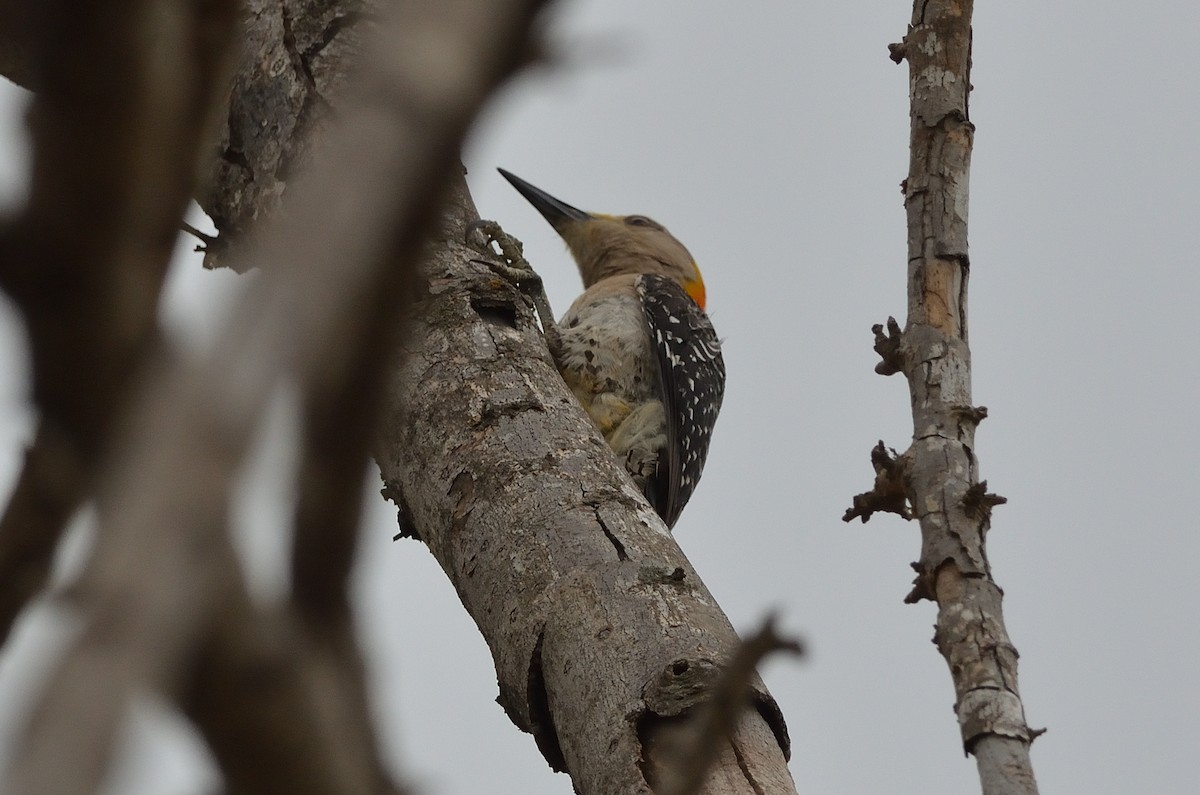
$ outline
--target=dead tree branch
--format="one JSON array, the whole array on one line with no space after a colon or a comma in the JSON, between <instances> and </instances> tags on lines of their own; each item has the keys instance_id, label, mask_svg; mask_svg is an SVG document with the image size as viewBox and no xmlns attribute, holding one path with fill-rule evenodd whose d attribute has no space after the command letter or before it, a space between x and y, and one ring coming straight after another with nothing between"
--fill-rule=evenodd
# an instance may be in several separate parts
<instances>
[{"instance_id":1,"label":"dead tree branch","mask_svg":"<svg viewBox=\"0 0 1200 795\"><path fill-rule=\"evenodd\" d=\"M987 410L972 405L967 324L967 286L970 266L967 245L968 178L974 128L969 113L972 0L920 0L914 4L912 23L903 43L890 48L894 61L909 61L911 101L911 162L904 188L908 222L908 320L902 334L895 322L874 328L881 373L904 372L912 395L914 442L904 454L902 485L923 533L915 586L907 601L930 599L938 603L935 641L949 666L957 696L955 705L965 749L976 757L985 795L1028 795L1037 791L1028 751L1035 733L1027 726L1017 684L1017 653L1005 630L1000 589L993 579L984 547L993 506L1004 503L979 480L974 435ZM895 478L886 478L881 490L877 465L877 493L895 493Z\"/></svg>"}]
</instances>

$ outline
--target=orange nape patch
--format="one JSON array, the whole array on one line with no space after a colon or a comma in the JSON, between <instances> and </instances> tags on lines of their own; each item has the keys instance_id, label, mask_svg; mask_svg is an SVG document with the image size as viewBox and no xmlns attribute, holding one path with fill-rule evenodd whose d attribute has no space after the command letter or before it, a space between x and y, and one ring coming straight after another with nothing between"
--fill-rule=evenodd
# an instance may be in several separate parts
<instances>
[{"instance_id":1,"label":"orange nape patch","mask_svg":"<svg viewBox=\"0 0 1200 795\"><path fill-rule=\"evenodd\" d=\"M706 292L705 285L698 269L693 261L693 267L695 271L695 279L684 281L683 286L685 291L702 310L706 310Z\"/></svg>"}]
</instances>

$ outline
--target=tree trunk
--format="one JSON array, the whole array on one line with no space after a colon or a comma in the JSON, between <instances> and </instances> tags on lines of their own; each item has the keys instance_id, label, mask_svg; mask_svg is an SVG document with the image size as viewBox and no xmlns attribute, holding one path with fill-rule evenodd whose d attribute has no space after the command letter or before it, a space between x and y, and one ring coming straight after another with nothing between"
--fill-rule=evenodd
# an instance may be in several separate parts
<instances>
[{"instance_id":1,"label":"tree trunk","mask_svg":"<svg viewBox=\"0 0 1200 795\"><path fill-rule=\"evenodd\" d=\"M657 515L648 506L554 369L530 308L510 284L495 277L463 239L476 213L462 186L442 238L430 248L425 274L428 282L389 394L390 409L377 455L389 494L400 504L402 526L425 542L453 583L492 650L500 686L499 701L516 725L532 734L552 768L569 772L578 793L651 792L656 782L659 735L705 700L716 675L738 645L737 635ZM794 792L786 764L788 741L782 715L760 682L755 682L754 702L702 792Z\"/></svg>"}]
</instances>

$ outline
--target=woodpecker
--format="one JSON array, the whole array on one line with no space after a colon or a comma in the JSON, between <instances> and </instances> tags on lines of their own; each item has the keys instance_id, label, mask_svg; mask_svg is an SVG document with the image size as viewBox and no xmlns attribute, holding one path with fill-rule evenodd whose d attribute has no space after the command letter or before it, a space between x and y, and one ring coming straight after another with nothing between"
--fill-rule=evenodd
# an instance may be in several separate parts
<instances>
[{"instance_id":1,"label":"woodpecker","mask_svg":"<svg viewBox=\"0 0 1200 795\"><path fill-rule=\"evenodd\" d=\"M566 243L575 260L585 288L554 329L546 329L550 347L562 377L656 512L671 529L699 482L724 393L725 369L719 341L705 310L705 287L695 260L681 242L657 222L643 215L615 216L585 212L563 202L505 170L499 172L540 212Z\"/></svg>"}]
</instances>

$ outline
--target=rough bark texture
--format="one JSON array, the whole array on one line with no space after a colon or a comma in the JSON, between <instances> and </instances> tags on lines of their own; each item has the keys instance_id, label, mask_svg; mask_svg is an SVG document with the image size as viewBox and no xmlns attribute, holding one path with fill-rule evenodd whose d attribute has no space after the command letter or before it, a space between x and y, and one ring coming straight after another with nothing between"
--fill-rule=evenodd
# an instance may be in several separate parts
<instances>
[{"instance_id":1,"label":"rough bark texture","mask_svg":"<svg viewBox=\"0 0 1200 795\"><path fill-rule=\"evenodd\" d=\"M967 324L968 252L967 248L968 178L974 128L968 117L972 2L968 0L921 0L915 3L912 25L902 44L892 46L893 59L909 61L911 104L911 163L904 190L908 221L908 322L903 332L890 320L887 336L876 327L876 348L884 359L877 370L885 374L903 371L910 385L914 425L914 443L898 460L891 459L881 445L876 450L877 486L846 515L868 517L870 509L906 512L894 503L897 483L902 484L922 531L922 550L911 600L934 599L938 605L935 642L948 663L956 691L956 709L965 748L977 757L984 794L1037 792L1028 752L1034 733L1027 726L1017 684L1017 653L1006 632L1001 607L1002 592L992 577L984 546L993 506L1004 502L979 481L974 435L987 410L972 405Z\"/></svg>"},{"instance_id":2,"label":"rough bark texture","mask_svg":"<svg viewBox=\"0 0 1200 795\"><path fill-rule=\"evenodd\" d=\"M565 387L552 364L530 308L508 283L494 276L462 240L475 211L464 191L457 198L443 238L433 244L426 265L427 285L391 388L392 406L377 455L389 493L400 502L406 523L428 546L450 578L493 652L499 683L499 701L517 727L532 733L551 767L569 772L578 793L651 793L657 737L706 698L717 672L739 644L736 634L665 527L643 499ZM777 706L756 680L754 711L748 713L702 793L794 792L786 766L787 734Z\"/></svg>"},{"instance_id":3,"label":"rough bark texture","mask_svg":"<svg viewBox=\"0 0 1200 795\"><path fill-rule=\"evenodd\" d=\"M216 161L198 201L212 219L224 241L206 251L206 267L224 266L229 241L235 241L260 218L271 218L297 165L304 163L315 135L339 100L339 87L345 82L351 55L359 51L376 18L372 13L380 4L371 0L244 0L247 23L243 58L230 95L227 123L223 126Z\"/></svg>"}]
</instances>

